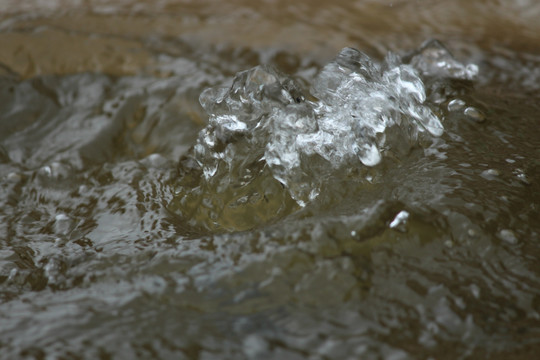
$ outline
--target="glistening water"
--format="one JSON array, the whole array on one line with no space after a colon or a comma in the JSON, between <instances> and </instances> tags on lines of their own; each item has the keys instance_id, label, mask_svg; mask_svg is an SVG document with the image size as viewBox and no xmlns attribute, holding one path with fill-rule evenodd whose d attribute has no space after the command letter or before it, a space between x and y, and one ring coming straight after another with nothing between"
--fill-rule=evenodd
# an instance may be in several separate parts
<instances>
[{"instance_id":1,"label":"glistening water","mask_svg":"<svg viewBox=\"0 0 540 360\"><path fill-rule=\"evenodd\" d=\"M534 1L308 1L176 1L94 0L18 1L0 0L0 359L535 359L540 349L540 22L540 5Z\"/></svg>"}]
</instances>

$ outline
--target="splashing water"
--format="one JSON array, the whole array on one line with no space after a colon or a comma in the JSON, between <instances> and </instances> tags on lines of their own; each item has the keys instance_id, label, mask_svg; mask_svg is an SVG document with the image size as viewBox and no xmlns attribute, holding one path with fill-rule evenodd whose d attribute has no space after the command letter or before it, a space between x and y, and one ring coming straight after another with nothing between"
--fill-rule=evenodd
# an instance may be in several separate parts
<instances>
[{"instance_id":1,"label":"splashing water","mask_svg":"<svg viewBox=\"0 0 540 360\"><path fill-rule=\"evenodd\" d=\"M380 164L384 158L399 159L407 155L414 146L429 146L432 138L441 136L444 131L440 110L434 102L428 101L423 79L432 77L473 80L478 70L475 65L464 65L455 60L448 50L438 41L429 41L403 60L391 52L382 63L376 62L363 53L353 48L346 48L316 76L309 95L305 95L300 85L276 69L263 65L238 73L230 87L209 88L200 95L200 102L210 117L208 126L201 131L188 164L184 162L184 173L191 174L180 181L179 189L180 199L175 211L194 219L192 225L212 219L206 225L211 228L215 225L231 229L238 229L238 224L229 223L229 209L233 208L244 217L256 208L249 205L263 200L274 205L263 206L269 211L256 223L287 214L297 206L287 200L289 195L300 208L316 199L324 188L347 178L360 182L373 181L373 175L365 173ZM194 176L201 176L202 184L194 189L185 185ZM430 91L439 91L436 84ZM193 175L193 171L200 171L199 175ZM252 222L247 222L246 227L252 226ZM287 189L285 195L280 187ZM275 203L270 198L279 198Z\"/></svg>"},{"instance_id":2,"label":"splashing water","mask_svg":"<svg viewBox=\"0 0 540 360\"><path fill-rule=\"evenodd\" d=\"M140 0L28 1L7 1L0 11L0 253L0 359L124 359L531 359L540 350L540 223L540 87L539 6L532 1L345 1L233 1ZM366 165L363 144L373 144L381 160L375 165ZM445 127L442 135L433 134L422 123L434 118ZM457 53L454 59L443 45L434 41L415 47L434 33ZM352 43L372 58L349 49L325 67L331 56ZM198 102L201 91L212 86L202 97L208 116ZM265 65L239 74L260 64L271 64L295 80ZM47 8L41 13L31 10L34 3Z\"/></svg>"}]
</instances>

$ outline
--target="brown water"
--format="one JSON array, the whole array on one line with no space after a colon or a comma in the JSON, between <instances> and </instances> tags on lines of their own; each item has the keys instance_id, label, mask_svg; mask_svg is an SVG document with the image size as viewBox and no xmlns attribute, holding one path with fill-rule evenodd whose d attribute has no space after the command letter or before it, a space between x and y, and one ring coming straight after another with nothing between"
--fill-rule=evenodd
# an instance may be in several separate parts
<instances>
[{"instance_id":1,"label":"brown water","mask_svg":"<svg viewBox=\"0 0 540 360\"><path fill-rule=\"evenodd\" d=\"M134 359L533 359L540 350L540 24L540 5L534 1L307 1L98 1L1 1L0 9L0 359ZM378 61L391 51L404 56L432 37L441 40L462 64L477 64L480 75L472 82L437 80L426 83L434 111L443 121L444 133L374 167L340 168L330 175L308 175L306 182L321 184L319 195L300 206L264 163L247 165L247 174L225 173L231 185L222 191L188 162L200 132L210 120L197 101L203 89L230 83L236 73L264 63L275 66L296 80L306 95L318 72L346 46L356 47ZM398 214L409 214L400 224ZM251 156L248 150L235 159ZM439 96L433 89L448 91Z\"/></svg>"}]
</instances>

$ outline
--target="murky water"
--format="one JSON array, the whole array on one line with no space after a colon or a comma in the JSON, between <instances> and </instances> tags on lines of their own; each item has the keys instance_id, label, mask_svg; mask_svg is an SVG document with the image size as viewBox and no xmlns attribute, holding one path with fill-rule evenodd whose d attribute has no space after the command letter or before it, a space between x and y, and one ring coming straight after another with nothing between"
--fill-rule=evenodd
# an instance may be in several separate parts
<instances>
[{"instance_id":1,"label":"murky water","mask_svg":"<svg viewBox=\"0 0 540 360\"><path fill-rule=\"evenodd\" d=\"M0 1L0 358L71 359L534 359L540 348L540 25L540 7L535 1L332 1L144 1ZM435 37L454 55L436 43L424 43Z\"/></svg>"}]
</instances>

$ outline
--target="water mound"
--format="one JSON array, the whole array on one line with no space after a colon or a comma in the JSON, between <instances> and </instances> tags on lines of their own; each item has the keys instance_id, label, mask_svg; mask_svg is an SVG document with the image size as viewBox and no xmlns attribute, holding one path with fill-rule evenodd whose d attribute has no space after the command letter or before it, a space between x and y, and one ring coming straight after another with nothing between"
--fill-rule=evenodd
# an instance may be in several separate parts
<instances>
[{"instance_id":1,"label":"water mound","mask_svg":"<svg viewBox=\"0 0 540 360\"><path fill-rule=\"evenodd\" d=\"M306 95L294 80L269 66L259 66L237 74L231 86L207 89L200 95L200 102L209 116L208 126L200 132L190 157L180 163L181 178L177 188L177 199L171 208L193 224L212 229L223 228L231 230L246 229L286 214L315 200L328 185L338 183L345 178L360 182L372 181L373 176L365 171L375 167L386 158L399 159L406 156L413 147L430 145L432 138L442 136L444 129L438 105L427 98L424 80L428 77L473 80L477 66L460 64L439 42L431 41L403 59L394 54L388 54L384 61L377 62L356 49L346 48L317 75L311 87L311 94Z\"/></svg>"}]
</instances>

